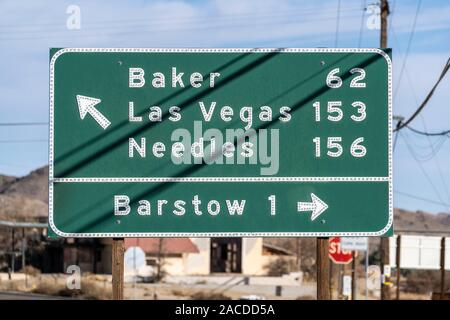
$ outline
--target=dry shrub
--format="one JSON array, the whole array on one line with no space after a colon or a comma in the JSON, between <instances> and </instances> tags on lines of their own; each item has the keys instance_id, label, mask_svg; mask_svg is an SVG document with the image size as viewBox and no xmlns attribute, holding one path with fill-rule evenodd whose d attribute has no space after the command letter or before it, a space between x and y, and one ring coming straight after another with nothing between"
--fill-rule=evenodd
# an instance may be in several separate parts
<instances>
[{"instance_id":1,"label":"dry shrub","mask_svg":"<svg viewBox=\"0 0 450 320\"><path fill-rule=\"evenodd\" d=\"M19 271L19 272L32 276L38 276L42 273L41 272L38 268L36 268L30 265L27 265Z\"/></svg>"},{"instance_id":2,"label":"dry shrub","mask_svg":"<svg viewBox=\"0 0 450 320\"><path fill-rule=\"evenodd\" d=\"M39 282L38 283L35 288L34 288L30 291L37 294L54 295L57 296L61 288L62 287L55 282L46 279Z\"/></svg>"},{"instance_id":3,"label":"dry shrub","mask_svg":"<svg viewBox=\"0 0 450 320\"><path fill-rule=\"evenodd\" d=\"M282 258L278 258L275 260L270 262L263 267L267 270L267 275L270 276L281 276L289 273L294 270L293 266L292 266L290 261L287 259Z\"/></svg>"},{"instance_id":4,"label":"dry shrub","mask_svg":"<svg viewBox=\"0 0 450 320\"><path fill-rule=\"evenodd\" d=\"M177 296L185 296L187 295L185 291L180 289L172 289L171 291L172 295Z\"/></svg>"},{"instance_id":5,"label":"dry shrub","mask_svg":"<svg viewBox=\"0 0 450 320\"><path fill-rule=\"evenodd\" d=\"M57 296L77 298L81 299L98 300L104 300L111 299L112 295L109 290L104 290L102 286L97 285L95 282L87 280L81 280L81 289L68 289L64 284L60 284L50 281L45 280L38 283L37 287L32 290L33 293L37 293L41 294Z\"/></svg>"},{"instance_id":6,"label":"dry shrub","mask_svg":"<svg viewBox=\"0 0 450 320\"><path fill-rule=\"evenodd\" d=\"M13 281L7 280L9 281L0 281L0 290L5 291L20 291L21 287L21 281Z\"/></svg>"},{"instance_id":7,"label":"dry shrub","mask_svg":"<svg viewBox=\"0 0 450 320\"><path fill-rule=\"evenodd\" d=\"M221 293L207 292L199 291L192 294L190 295L191 299L196 300L231 300L231 298Z\"/></svg>"},{"instance_id":8,"label":"dry shrub","mask_svg":"<svg viewBox=\"0 0 450 320\"><path fill-rule=\"evenodd\" d=\"M406 282L404 292L414 293L421 294L428 294L433 291L439 291L440 278L440 274L438 270L412 270L406 273Z\"/></svg>"}]
</instances>

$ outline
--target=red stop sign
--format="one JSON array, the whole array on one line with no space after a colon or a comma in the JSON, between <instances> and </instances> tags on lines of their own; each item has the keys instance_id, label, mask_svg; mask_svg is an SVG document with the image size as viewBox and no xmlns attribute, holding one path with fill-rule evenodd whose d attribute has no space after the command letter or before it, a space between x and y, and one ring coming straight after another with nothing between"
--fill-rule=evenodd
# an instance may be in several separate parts
<instances>
[{"instance_id":1,"label":"red stop sign","mask_svg":"<svg viewBox=\"0 0 450 320\"><path fill-rule=\"evenodd\" d=\"M329 257L334 263L339 264L347 264L351 262L353 258L352 252L351 251L343 250L341 248L340 237L333 237L329 239Z\"/></svg>"}]
</instances>

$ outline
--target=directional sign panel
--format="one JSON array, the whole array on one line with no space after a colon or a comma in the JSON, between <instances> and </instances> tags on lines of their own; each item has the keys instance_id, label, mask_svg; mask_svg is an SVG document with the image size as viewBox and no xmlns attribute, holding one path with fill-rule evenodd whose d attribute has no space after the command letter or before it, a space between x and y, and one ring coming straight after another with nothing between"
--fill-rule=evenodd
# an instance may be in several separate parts
<instances>
[{"instance_id":1,"label":"directional sign panel","mask_svg":"<svg viewBox=\"0 0 450 320\"><path fill-rule=\"evenodd\" d=\"M102 49L71 48L50 50L50 172L49 224L55 236L72 237L229 236L379 236L392 233L391 70L390 50L363 49Z\"/></svg>"}]
</instances>

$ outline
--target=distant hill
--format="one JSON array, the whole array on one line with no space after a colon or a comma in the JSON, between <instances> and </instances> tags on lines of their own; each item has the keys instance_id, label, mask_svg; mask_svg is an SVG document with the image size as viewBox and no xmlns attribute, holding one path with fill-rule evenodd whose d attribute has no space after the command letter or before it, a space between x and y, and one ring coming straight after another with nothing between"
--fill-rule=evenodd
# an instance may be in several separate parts
<instances>
[{"instance_id":1,"label":"distant hill","mask_svg":"<svg viewBox=\"0 0 450 320\"><path fill-rule=\"evenodd\" d=\"M421 211L413 212L401 209L394 209L394 230L401 231L414 231L418 230L422 232L433 231L446 232L450 232L450 214L445 213L433 214L428 213Z\"/></svg>"},{"instance_id":2,"label":"distant hill","mask_svg":"<svg viewBox=\"0 0 450 320\"><path fill-rule=\"evenodd\" d=\"M0 174L0 193L1 193L6 189L13 183L18 179L15 177L3 175Z\"/></svg>"},{"instance_id":3,"label":"distant hill","mask_svg":"<svg viewBox=\"0 0 450 320\"><path fill-rule=\"evenodd\" d=\"M1 175L0 176L0 219L12 220L19 219L17 220L42 219L48 217L48 166L35 170L25 177L19 178Z\"/></svg>"},{"instance_id":4,"label":"distant hill","mask_svg":"<svg viewBox=\"0 0 450 320\"><path fill-rule=\"evenodd\" d=\"M40 168L21 178L7 177L10 179L14 179L2 190L0 185L0 194L9 195L13 195L30 198L34 199L39 200L48 204L48 166Z\"/></svg>"}]
</instances>

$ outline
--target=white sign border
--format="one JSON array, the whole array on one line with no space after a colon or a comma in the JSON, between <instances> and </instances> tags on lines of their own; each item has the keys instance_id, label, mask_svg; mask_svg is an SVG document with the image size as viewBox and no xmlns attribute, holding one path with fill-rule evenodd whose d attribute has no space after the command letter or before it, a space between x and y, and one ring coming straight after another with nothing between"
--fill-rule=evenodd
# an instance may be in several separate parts
<instances>
[{"instance_id":1,"label":"white sign border","mask_svg":"<svg viewBox=\"0 0 450 320\"><path fill-rule=\"evenodd\" d=\"M343 236L381 236L389 230L393 223L392 137L392 62L389 56L383 50L376 48L213 48L91 48L65 48L57 51L50 60L50 103L49 126L49 225L53 232L59 236L64 237L93 238L120 237L320 237ZM58 57L67 52L121 52L158 52L203 53L207 52L254 53L269 53L273 52L288 53L378 53L387 61L388 69L388 177L275 177L271 178L245 177L239 178L235 177L225 178L180 178L176 179L168 177L140 178L54 178L54 151L53 147L54 141L54 75L55 63ZM319 181L323 182L338 181L389 181L389 214L388 221L385 227L378 231L372 232L236 232L188 233L184 232L164 233L69 233L59 230L54 223L53 210L53 187L55 182L160 182L171 182L169 181L188 182L238 182L261 181L269 182L284 181Z\"/></svg>"}]
</instances>

